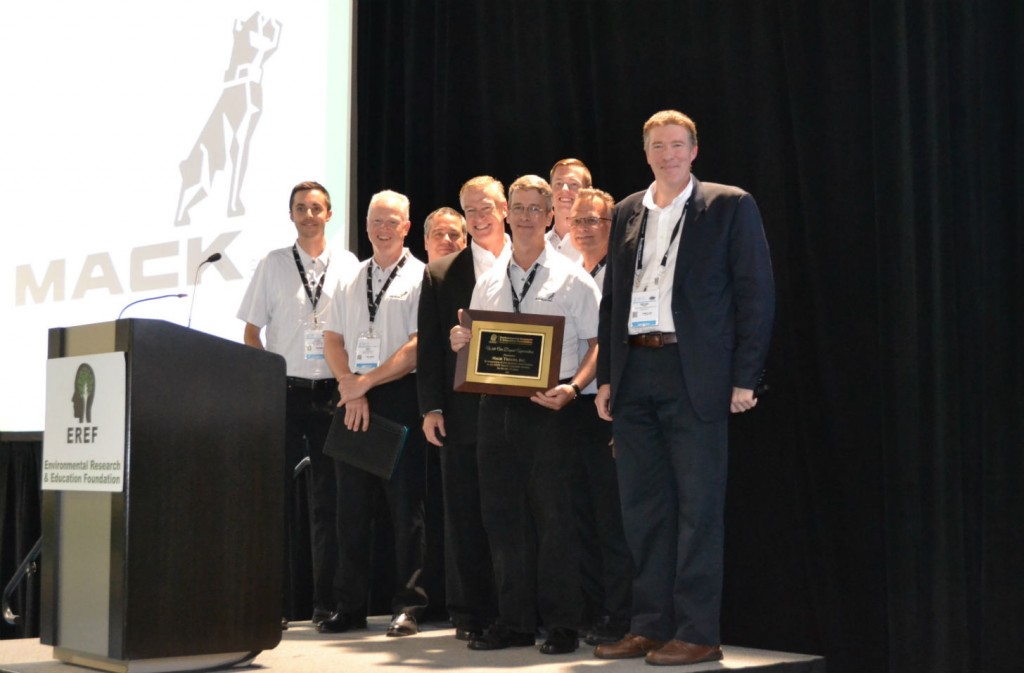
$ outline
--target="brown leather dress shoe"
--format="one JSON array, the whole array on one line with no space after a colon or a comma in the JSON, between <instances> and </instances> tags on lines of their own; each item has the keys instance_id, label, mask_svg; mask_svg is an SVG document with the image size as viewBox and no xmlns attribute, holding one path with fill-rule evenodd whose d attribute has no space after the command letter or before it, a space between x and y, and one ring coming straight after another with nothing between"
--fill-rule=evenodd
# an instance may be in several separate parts
<instances>
[{"instance_id":1,"label":"brown leather dress shoe","mask_svg":"<svg viewBox=\"0 0 1024 673\"><path fill-rule=\"evenodd\" d=\"M595 657L603 659L626 659L643 657L649 653L657 650L663 646L663 642L628 632L621 640L611 643L598 645L594 651Z\"/></svg>"},{"instance_id":2,"label":"brown leather dress shoe","mask_svg":"<svg viewBox=\"0 0 1024 673\"><path fill-rule=\"evenodd\" d=\"M646 664L667 666L692 664L704 662L721 660L723 656L720 646L713 646L699 645L673 639L660 648L647 654L645 660Z\"/></svg>"}]
</instances>

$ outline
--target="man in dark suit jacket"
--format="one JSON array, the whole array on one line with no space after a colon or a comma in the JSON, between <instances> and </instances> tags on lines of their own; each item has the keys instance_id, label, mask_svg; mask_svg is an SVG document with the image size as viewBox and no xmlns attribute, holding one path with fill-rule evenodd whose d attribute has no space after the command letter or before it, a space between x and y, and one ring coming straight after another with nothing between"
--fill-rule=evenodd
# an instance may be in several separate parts
<instances>
[{"instance_id":1,"label":"man in dark suit jacket","mask_svg":"<svg viewBox=\"0 0 1024 673\"><path fill-rule=\"evenodd\" d=\"M722 579L728 412L741 413L756 406L754 392L766 359L774 312L774 288L769 253L759 213L752 197L738 188L701 182L689 172L698 152L696 126L686 115L670 110L656 113L644 126L644 149L656 180L648 189L626 198L615 208L600 319L597 406L602 417L612 421L626 535L637 566L630 633L618 643L598 646L594 653L601 658L647 657L647 662L664 666L721 659L719 623Z\"/></svg>"},{"instance_id":2,"label":"man in dark suit jacket","mask_svg":"<svg viewBox=\"0 0 1024 673\"><path fill-rule=\"evenodd\" d=\"M456 357L449 344L449 330L459 323L458 309L468 308L476 279L492 266L498 257L509 254L504 227L507 206L502 183L489 176L480 176L465 183L460 191L460 201L473 243L459 252L445 256L428 264L422 285L418 316L418 397L427 441L441 448L441 469L444 500L446 600L448 612L456 628L456 638L468 641L481 634L491 624L497 613L491 556L481 518L476 449L479 395L453 392Z\"/></svg>"}]
</instances>

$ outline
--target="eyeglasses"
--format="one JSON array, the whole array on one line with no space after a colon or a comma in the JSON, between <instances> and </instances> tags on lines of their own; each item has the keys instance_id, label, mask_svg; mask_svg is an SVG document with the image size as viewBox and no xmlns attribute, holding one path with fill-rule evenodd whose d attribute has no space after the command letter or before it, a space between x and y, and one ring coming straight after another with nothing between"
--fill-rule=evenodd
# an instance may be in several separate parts
<instances>
[{"instance_id":1,"label":"eyeglasses","mask_svg":"<svg viewBox=\"0 0 1024 673\"><path fill-rule=\"evenodd\" d=\"M515 204L510 209L511 213L518 216L525 214L531 218L539 217L546 212L544 209L537 205L525 206L521 204Z\"/></svg>"},{"instance_id":2,"label":"eyeglasses","mask_svg":"<svg viewBox=\"0 0 1024 673\"><path fill-rule=\"evenodd\" d=\"M572 220L571 226L592 228L597 226L604 221L611 221L611 218L587 217L577 217Z\"/></svg>"}]
</instances>

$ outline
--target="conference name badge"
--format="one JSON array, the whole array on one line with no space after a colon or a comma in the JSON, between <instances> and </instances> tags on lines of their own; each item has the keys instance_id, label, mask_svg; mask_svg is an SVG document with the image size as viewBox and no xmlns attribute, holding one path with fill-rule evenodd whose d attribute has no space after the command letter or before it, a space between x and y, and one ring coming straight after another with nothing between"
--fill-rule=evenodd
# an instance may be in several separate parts
<instances>
[{"instance_id":1,"label":"conference name badge","mask_svg":"<svg viewBox=\"0 0 1024 673\"><path fill-rule=\"evenodd\" d=\"M318 329L307 329L304 333L304 360L324 360L324 340L323 331Z\"/></svg>"},{"instance_id":2,"label":"conference name badge","mask_svg":"<svg viewBox=\"0 0 1024 673\"><path fill-rule=\"evenodd\" d=\"M365 332L358 337L355 355L355 369L356 373L363 373L371 370L379 366L382 343L381 338L373 335L372 332Z\"/></svg>"},{"instance_id":3,"label":"conference name badge","mask_svg":"<svg viewBox=\"0 0 1024 673\"><path fill-rule=\"evenodd\" d=\"M629 325L630 328L640 328L657 326L659 318L659 295L656 288L654 291L644 290L633 291L632 296Z\"/></svg>"}]
</instances>

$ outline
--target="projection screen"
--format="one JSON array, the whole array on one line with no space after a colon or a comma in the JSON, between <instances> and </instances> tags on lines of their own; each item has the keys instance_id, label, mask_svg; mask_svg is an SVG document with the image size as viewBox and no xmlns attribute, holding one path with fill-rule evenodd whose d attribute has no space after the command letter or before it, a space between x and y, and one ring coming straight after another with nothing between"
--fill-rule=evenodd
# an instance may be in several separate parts
<instances>
[{"instance_id":1,"label":"projection screen","mask_svg":"<svg viewBox=\"0 0 1024 673\"><path fill-rule=\"evenodd\" d=\"M0 323L4 335L0 352L0 431L37 431L43 428L47 331L51 327L103 322L118 318L157 318L184 325L200 330L240 342L244 325L234 317L256 263L270 249L290 245L296 236L286 204L291 187L302 180L320 180L331 192L334 215L328 230L332 246L345 247L348 235L353 0L181 1L159 4L106 0L88 3L54 0L11 5L5 12L7 30L0 44L0 88L4 99L0 149ZM196 285L197 266L215 252L222 259L203 266ZM184 294L135 304L136 299Z\"/></svg>"}]
</instances>

